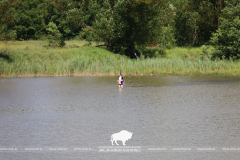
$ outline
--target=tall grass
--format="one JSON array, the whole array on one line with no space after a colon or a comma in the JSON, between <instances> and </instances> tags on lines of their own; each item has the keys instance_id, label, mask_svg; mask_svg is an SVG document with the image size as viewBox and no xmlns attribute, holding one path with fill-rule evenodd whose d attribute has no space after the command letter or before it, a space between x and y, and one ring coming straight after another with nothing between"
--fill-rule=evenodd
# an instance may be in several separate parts
<instances>
[{"instance_id":1,"label":"tall grass","mask_svg":"<svg viewBox=\"0 0 240 160\"><path fill-rule=\"evenodd\" d=\"M26 77L31 76L67 76L71 75L75 76L86 75L115 75L120 72L124 74L150 74L167 75L171 74L176 75L212 74L235 75L240 75L240 62L238 61L223 60L213 61L208 58L204 58L200 56L201 48L191 48L193 49L179 48L164 50L165 54L156 55L156 58L145 58L134 60L127 57L112 53L104 49L89 46L76 48L65 48L47 49L41 46L46 42L36 41L29 41L25 42L8 42L8 44L0 44L1 51L0 52L0 77L15 77L22 76ZM79 44L75 40L75 45Z\"/></svg>"}]
</instances>

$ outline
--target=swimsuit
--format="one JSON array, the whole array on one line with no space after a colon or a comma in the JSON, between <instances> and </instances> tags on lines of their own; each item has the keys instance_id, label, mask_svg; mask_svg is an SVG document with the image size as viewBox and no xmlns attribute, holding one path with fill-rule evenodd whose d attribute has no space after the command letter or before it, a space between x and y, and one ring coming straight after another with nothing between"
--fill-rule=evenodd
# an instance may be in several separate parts
<instances>
[{"instance_id":1,"label":"swimsuit","mask_svg":"<svg viewBox=\"0 0 240 160\"><path fill-rule=\"evenodd\" d=\"M119 81L118 84L121 85L122 83L121 79L122 81L122 77L119 77Z\"/></svg>"},{"instance_id":2,"label":"swimsuit","mask_svg":"<svg viewBox=\"0 0 240 160\"><path fill-rule=\"evenodd\" d=\"M124 79L123 77L119 77L119 83L118 84L120 85L124 85ZM122 79L123 81L121 81Z\"/></svg>"},{"instance_id":3,"label":"swimsuit","mask_svg":"<svg viewBox=\"0 0 240 160\"><path fill-rule=\"evenodd\" d=\"M123 81L121 81L121 85L124 85L124 80L123 76L122 79Z\"/></svg>"}]
</instances>

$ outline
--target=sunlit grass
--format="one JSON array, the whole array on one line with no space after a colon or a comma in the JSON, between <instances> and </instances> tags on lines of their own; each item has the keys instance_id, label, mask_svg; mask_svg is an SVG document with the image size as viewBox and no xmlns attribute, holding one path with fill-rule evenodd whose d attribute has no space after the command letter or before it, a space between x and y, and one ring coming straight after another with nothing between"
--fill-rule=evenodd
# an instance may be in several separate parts
<instances>
[{"instance_id":1,"label":"sunlit grass","mask_svg":"<svg viewBox=\"0 0 240 160\"><path fill-rule=\"evenodd\" d=\"M172 49L167 49L165 50L166 54L165 57L168 58L178 57L187 58L192 58L190 57L194 58L198 56L199 56L202 51L203 50L199 47L185 48L178 47L176 47Z\"/></svg>"},{"instance_id":2,"label":"sunlit grass","mask_svg":"<svg viewBox=\"0 0 240 160\"><path fill-rule=\"evenodd\" d=\"M215 61L208 59L201 56L202 49L200 47L194 48L180 48L166 49L162 52L159 48L155 49L153 53L155 58L151 58L131 59L125 56L111 53L105 49L89 46L83 46L87 43L84 41L66 41L67 45L71 45L80 46L77 48L46 48L42 46L48 42L42 41L18 41L14 42L0 43L0 77L17 77L21 76L25 77L30 76L67 76L104 75L115 75L120 72L124 74L146 74L169 75L184 75L207 74L236 75L240 75L240 61L221 60Z\"/></svg>"}]
</instances>

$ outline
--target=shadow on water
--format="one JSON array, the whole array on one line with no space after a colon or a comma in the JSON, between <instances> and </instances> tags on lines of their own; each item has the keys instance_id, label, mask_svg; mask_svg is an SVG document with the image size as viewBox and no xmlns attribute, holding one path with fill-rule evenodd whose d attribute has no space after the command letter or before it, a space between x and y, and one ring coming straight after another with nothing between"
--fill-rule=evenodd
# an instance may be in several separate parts
<instances>
[{"instance_id":1,"label":"shadow on water","mask_svg":"<svg viewBox=\"0 0 240 160\"><path fill-rule=\"evenodd\" d=\"M13 61L7 53L7 50L0 50L0 59L6 60L8 63L13 62Z\"/></svg>"}]
</instances>

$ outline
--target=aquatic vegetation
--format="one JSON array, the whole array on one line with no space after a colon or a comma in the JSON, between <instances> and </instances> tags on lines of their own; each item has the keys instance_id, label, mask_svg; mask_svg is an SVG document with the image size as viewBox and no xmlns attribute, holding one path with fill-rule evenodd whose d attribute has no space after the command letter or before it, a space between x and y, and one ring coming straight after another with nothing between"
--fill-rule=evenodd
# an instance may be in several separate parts
<instances>
[{"instance_id":1,"label":"aquatic vegetation","mask_svg":"<svg viewBox=\"0 0 240 160\"><path fill-rule=\"evenodd\" d=\"M17 77L21 76L25 77L32 76L74 76L97 75L116 75L120 72L124 74L146 74L169 75L183 75L206 74L240 75L240 61L226 60L212 60L201 55L202 51L200 47L188 49L189 48L176 48L164 50L165 54L157 55L157 54L152 58L131 59L125 56L114 54L105 49L89 46L85 46L81 41L78 48L61 48L49 49L42 47L46 42L40 41L25 41L21 42L9 42L6 44L0 43L1 52L0 53L0 77ZM75 41L72 43L77 46L79 44ZM71 41L66 43L71 45Z\"/></svg>"}]
</instances>

